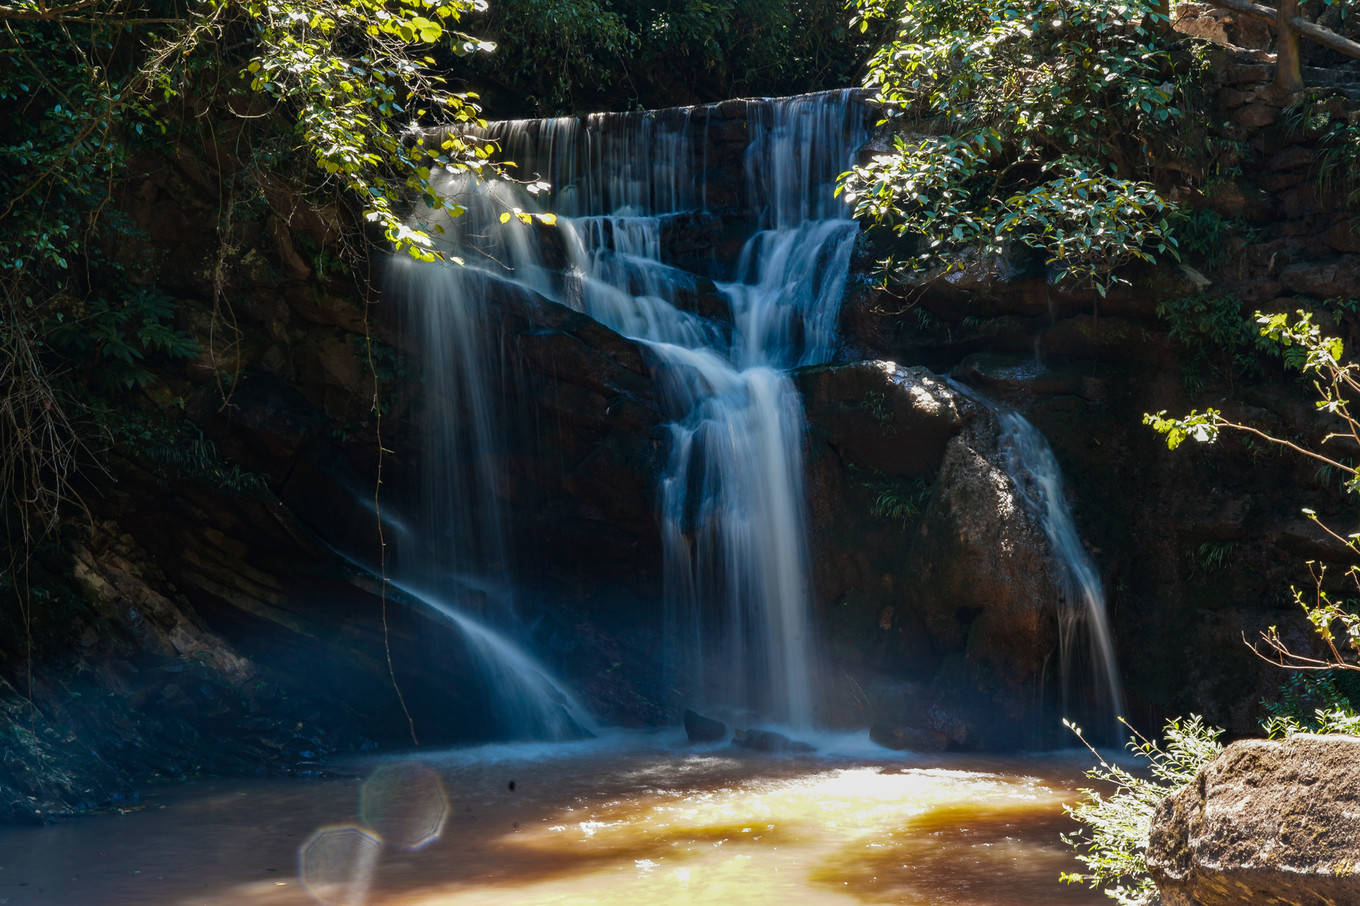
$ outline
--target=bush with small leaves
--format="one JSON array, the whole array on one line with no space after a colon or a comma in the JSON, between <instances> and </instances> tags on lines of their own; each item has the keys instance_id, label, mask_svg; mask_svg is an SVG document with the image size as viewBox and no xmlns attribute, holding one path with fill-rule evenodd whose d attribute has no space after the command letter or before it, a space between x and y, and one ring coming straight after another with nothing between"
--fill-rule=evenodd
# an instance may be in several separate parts
<instances>
[{"instance_id":1,"label":"bush with small leaves","mask_svg":"<svg viewBox=\"0 0 1360 906\"><path fill-rule=\"evenodd\" d=\"M1015 249L1033 249L1053 273L1107 290L1124 264L1175 256L1174 205L1148 180L1182 117L1162 29L1166 17L1148 0L1108 3L1091 0L1038 0L1002 5L976 0L856 0L856 22L864 30L887 19L892 37L872 58L865 84L894 130L891 149L854 168L843 178L842 189L858 217L907 241L879 264L886 280L910 280L961 266L971 254L1000 255Z\"/></svg>"},{"instance_id":2,"label":"bush with small leaves","mask_svg":"<svg viewBox=\"0 0 1360 906\"><path fill-rule=\"evenodd\" d=\"M1085 774L1102 787L1082 789L1083 799L1065 809L1083 828L1062 838L1075 849L1077 858L1086 868L1082 873L1063 873L1061 880L1101 889L1121 906L1150 906L1158 901L1156 889L1147 872L1145 860L1152 819L1159 804L1189 783L1202 767L1214 759L1224 748L1218 739L1224 731L1206 726L1200 716L1192 715L1186 718L1173 718L1164 727L1162 741L1148 740L1135 732L1126 748L1147 762L1146 776L1108 760L1087 744L1099 763ZM1080 727L1064 722L1085 743Z\"/></svg>"}]
</instances>

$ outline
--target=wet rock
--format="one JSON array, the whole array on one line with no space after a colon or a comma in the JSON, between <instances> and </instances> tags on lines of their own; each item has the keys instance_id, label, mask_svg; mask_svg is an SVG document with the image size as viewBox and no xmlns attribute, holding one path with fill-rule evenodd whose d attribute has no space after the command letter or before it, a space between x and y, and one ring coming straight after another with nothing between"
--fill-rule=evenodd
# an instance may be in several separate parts
<instances>
[{"instance_id":1,"label":"wet rock","mask_svg":"<svg viewBox=\"0 0 1360 906\"><path fill-rule=\"evenodd\" d=\"M987 747L1038 743L1035 705L1057 681L1051 666L1058 647L1060 617L1079 604L1069 601L1063 571L1044 532L1004 468L997 415L925 369L875 362L810 370L798 376L810 423L809 490L816 557L814 577L830 647L859 685L848 697L885 743L933 749L945 744ZM1095 381L1054 381L1055 391L1099 396ZM938 726L924 712L919 701L937 703L952 717ZM903 680L921 684L924 694L906 697L893 691ZM926 735L905 734L893 743L895 729L924 727Z\"/></svg>"},{"instance_id":2,"label":"wet rock","mask_svg":"<svg viewBox=\"0 0 1360 906\"><path fill-rule=\"evenodd\" d=\"M692 272L703 273L712 266L713 252L721 241L723 230L723 219L716 214L708 212L682 212L663 216L659 223L662 260L666 263Z\"/></svg>"},{"instance_id":3,"label":"wet rock","mask_svg":"<svg viewBox=\"0 0 1360 906\"><path fill-rule=\"evenodd\" d=\"M931 500L922 519L921 532L903 571L915 577L909 601L938 650L952 652L952 668L938 672L933 685L935 699L979 720L974 739L995 746L1009 734L1022 733L1043 680L1045 666L1058 644L1058 611L1067 599L1042 529L1026 510L984 427L949 441ZM985 713L977 710L989 699Z\"/></svg>"},{"instance_id":4,"label":"wet rock","mask_svg":"<svg viewBox=\"0 0 1360 906\"><path fill-rule=\"evenodd\" d=\"M734 732L732 742L736 746L766 753L803 753L815 751L814 747L807 743L792 739L777 732L765 730L738 729Z\"/></svg>"},{"instance_id":5,"label":"wet rock","mask_svg":"<svg viewBox=\"0 0 1360 906\"><path fill-rule=\"evenodd\" d=\"M891 362L864 362L808 370L798 376L797 382L807 408L809 422L834 446L844 461L892 476L933 474L940 465L947 441L963 427L963 413L970 405L940 377L922 367L903 367Z\"/></svg>"},{"instance_id":6,"label":"wet rock","mask_svg":"<svg viewBox=\"0 0 1360 906\"><path fill-rule=\"evenodd\" d=\"M939 732L907 726L891 726L877 724L870 728L870 739L880 745L893 750L908 750L918 752L935 752L944 751L948 745L948 737Z\"/></svg>"},{"instance_id":7,"label":"wet rock","mask_svg":"<svg viewBox=\"0 0 1360 906\"><path fill-rule=\"evenodd\" d=\"M683 724L689 741L693 743L703 743L719 741L726 737L728 730L727 726L723 722L701 715L690 709L686 709L683 714Z\"/></svg>"},{"instance_id":8,"label":"wet rock","mask_svg":"<svg viewBox=\"0 0 1360 906\"><path fill-rule=\"evenodd\" d=\"M1160 805L1153 819L1146 862L1167 906L1233 906L1251 904L1360 903L1360 826L1355 819L1360 790L1360 737L1299 735L1282 741L1244 740L1231 745L1186 787Z\"/></svg>"}]
</instances>

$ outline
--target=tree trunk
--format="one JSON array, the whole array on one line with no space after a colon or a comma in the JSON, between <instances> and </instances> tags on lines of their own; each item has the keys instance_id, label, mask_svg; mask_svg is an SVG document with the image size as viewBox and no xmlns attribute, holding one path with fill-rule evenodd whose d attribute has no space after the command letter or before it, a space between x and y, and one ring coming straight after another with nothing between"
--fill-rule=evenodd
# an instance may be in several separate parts
<instances>
[{"instance_id":1,"label":"tree trunk","mask_svg":"<svg viewBox=\"0 0 1360 906\"><path fill-rule=\"evenodd\" d=\"M1298 34L1291 21L1299 15L1298 0L1278 0L1277 23L1277 68L1275 84L1280 93L1287 96L1303 91Z\"/></svg>"}]
</instances>

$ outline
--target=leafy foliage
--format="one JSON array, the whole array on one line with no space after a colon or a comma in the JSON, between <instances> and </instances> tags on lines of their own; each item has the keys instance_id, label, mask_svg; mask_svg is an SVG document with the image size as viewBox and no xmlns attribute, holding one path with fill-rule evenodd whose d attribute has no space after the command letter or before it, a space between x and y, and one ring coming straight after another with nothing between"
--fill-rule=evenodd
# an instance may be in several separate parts
<instances>
[{"instance_id":1,"label":"leafy foliage","mask_svg":"<svg viewBox=\"0 0 1360 906\"><path fill-rule=\"evenodd\" d=\"M197 356L197 344L176 326L174 302L144 287L149 260L136 257L144 239L118 211L119 195L136 155L184 147L218 166L228 228L236 193L267 198L285 190L306 195L317 205L347 200L396 249L428 261L440 255L428 230L410 221L405 207L414 198L427 210L458 214L432 187L440 171L497 174L487 144L460 139L456 128L427 132L440 140L413 138L408 126L457 127L478 120L476 97L448 89L433 54L464 55L490 48L456 28L463 17L483 7L484 0L86 0L54 5L42 0L13 0L0 5L0 354L0 452L6 464L0 477L5 517L18 515L22 535L52 524L61 501L73 497L71 477L92 448L87 419L74 417L90 389L105 392L141 387L152 381L151 361Z\"/></svg>"},{"instance_id":2,"label":"leafy foliage","mask_svg":"<svg viewBox=\"0 0 1360 906\"><path fill-rule=\"evenodd\" d=\"M1346 105L1329 104L1326 100L1311 95L1284 111L1281 118L1292 136L1307 139L1317 150L1317 157L1312 169L1319 193L1325 197L1343 199L1346 206L1353 209L1360 207L1360 124L1353 123L1345 113Z\"/></svg>"},{"instance_id":3,"label":"leafy foliage","mask_svg":"<svg viewBox=\"0 0 1360 906\"><path fill-rule=\"evenodd\" d=\"M114 444L127 455L140 461L155 473L162 482L186 479L205 483L220 491L236 496L262 495L268 487L263 478L223 459L215 444L204 435L201 429L186 419L173 419L162 414L139 413L123 414L107 408L97 413L97 420Z\"/></svg>"},{"instance_id":4,"label":"leafy foliage","mask_svg":"<svg viewBox=\"0 0 1360 906\"><path fill-rule=\"evenodd\" d=\"M1180 254L1184 259L1212 269L1222 264L1227 251L1227 241L1231 236L1249 237L1254 241L1263 235L1261 230L1238 218L1228 219L1210 208L1190 211L1183 211L1173 218L1171 223Z\"/></svg>"},{"instance_id":5,"label":"leafy foliage","mask_svg":"<svg viewBox=\"0 0 1360 906\"><path fill-rule=\"evenodd\" d=\"M1340 733L1360 736L1360 718L1350 698L1340 687L1339 676L1334 673L1295 673L1290 676L1282 688L1280 699L1261 702L1268 716L1261 725L1268 738L1281 739L1301 732L1314 733Z\"/></svg>"},{"instance_id":6,"label":"leafy foliage","mask_svg":"<svg viewBox=\"0 0 1360 906\"><path fill-rule=\"evenodd\" d=\"M1188 784L1201 768L1222 752L1221 730L1206 726L1198 714L1183 718L1174 718L1165 725L1162 741L1149 740L1135 733L1126 748L1148 762L1148 777L1137 774L1104 758L1087 744L1099 763L1085 774L1105 789L1084 788L1082 801L1065 809L1084 828L1062 839L1074 848L1086 872L1062 874L1063 881L1101 889L1121 906L1150 906L1157 901L1156 889L1147 872L1145 859L1151 822L1159 803ZM1080 728L1067 722L1067 726L1085 743Z\"/></svg>"},{"instance_id":7,"label":"leafy foliage","mask_svg":"<svg viewBox=\"0 0 1360 906\"><path fill-rule=\"evenodd\" d=\"M1158 28L1166 19L1146 0L1102 4L1093 0L1032 0L998 5L980 0L856 0L858 26L891 19L892 37L872 58L866 82L887 119L900 125L891 149L845 175L842 187L859 217L905 238L919 238L912 252L883 259L879 266L885 278L904 279L961 266L967 254L1000 255L1015 247L1037 250L1052 271L1106 290L1123 264L1177 254L1171 221L1174 208L1144 176L1167 150L1167 137L1181 116L1170 77L1170 59Z\"/></svg>"},{"instance_id":8,"label":"leafy foliage","mask_svg":"<svg viewBox=\"0 0 1360 906\"><path fill-rule=\"evenodd\" d=\"M620 14L599 0L499 0L490 9L482 30L496 40L501 50L474 64L480 81L510 87L516 97L507 105L528 112L565 112L574 109L582 91L615 81L625 58L635 49L639 39Z\"/></svg>"},{"instance_id":9,"label":"leafy foliage","mask_svg":"<svg viewBox=\"0 0 1360 906\"><path fill-rule=\"evenodd\" d=\"M475 96L449 91L434 69L435 57L416 55L439 44L461 55L495 48L452 27L467 13L485 7L485 0L321 0L212 0L213 15L243 14L253 36L253 54L246 66L251 90L271 98L294 118L295 130L318 168L360 199L367 219L377 224L392 247L428 261L440 255L427 231L408 225L400 206L406 197L420 198L427 207L458 216L462 211L441 196L431 183L432 173L495 170L488 162L492 148L449 131L437 143L420 138L410 142L401 134L409 121L434 126L479 122Z\"/></svg>"},{"instance_id":10,"label":"leafy foliage","mask_svg":"<svg viewBox=\"0 0 1360 906\"><path fill-rule=\"evenodd\" d=\"M49 335L51 345L70 360L88 362L88 378L104 389L131 389L149 384L155 378L141 365L147 358L158 353L173 358L192 358L201 352L198 342L173 326L174 302L169 297L145 287L131 287L123 299L112 301L99 297L89 300L68 318L60 311Z\"/></svg>"},{"instance_id":11,"label":"leafy foliage","mask_svg":"<svg viewBox=\"0 0 1360 906\"><path fill-rule=\"evenodd\" d=\"M1187 386L1199 390L1211 373L1230 383L1239 377L1261 372L1261 355L1278 351L1274 344L1262 340L1242 302L1236 295L1200 295L1166 298L1157 303L1156 313L1167 323L1170 334L1187 351L1182 363Z\"/></svg>"}]
</instances>

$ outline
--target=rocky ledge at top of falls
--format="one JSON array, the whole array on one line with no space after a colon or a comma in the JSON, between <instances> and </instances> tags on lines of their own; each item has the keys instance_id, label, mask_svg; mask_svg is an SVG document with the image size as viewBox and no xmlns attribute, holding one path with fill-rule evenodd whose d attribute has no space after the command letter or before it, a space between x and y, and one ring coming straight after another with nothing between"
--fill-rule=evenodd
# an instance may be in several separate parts
<instances>
[{"instance_id":1,"label":"rocky ledge at top of falls","mask_svg":"<svg viewBox=\"0 0 1360 906\"><path fill-rule=\"evenodd\" d=\"M1154 815L1146 861L1166 906L1245 906L1249 904L1352 904L1360 902L1360 824L1356 820L1360 786L1360 737L1300 734L1281 741L1251 739L1231 744L1178 793L1165 800Z\"/></svg>"}]
</instances>

